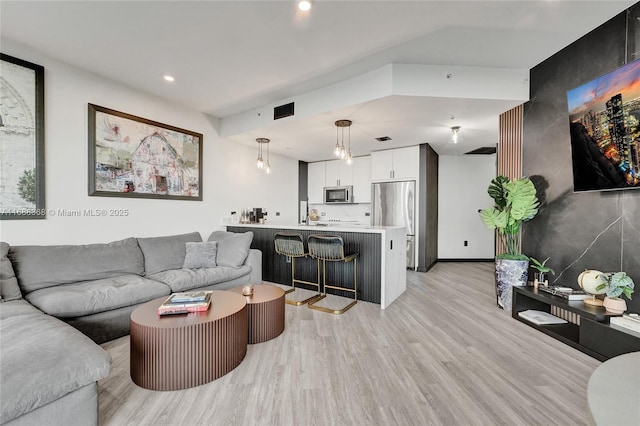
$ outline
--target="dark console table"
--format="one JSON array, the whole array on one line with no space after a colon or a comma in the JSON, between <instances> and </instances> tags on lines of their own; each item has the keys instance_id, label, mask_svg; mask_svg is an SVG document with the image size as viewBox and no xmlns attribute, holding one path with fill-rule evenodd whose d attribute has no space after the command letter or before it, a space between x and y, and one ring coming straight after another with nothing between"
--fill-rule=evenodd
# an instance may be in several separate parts
<instances>
[{"instance_id":1,"label":"dark console table","mask_svg":"<svg viewBox=\"0 0 640 426\"><path fill-rule=\"evenodd\" d=\"M537 291L532 287L513 287L512 317L601 361L626 353L640 351L640 338L630 333L624 332L609 325L609 318L616 315L608 313L603 307L585 305L582 301L568 301L564 298ZM552 325L536 325L518 316L518 312L532 309L550 313L553 306L576 315L578 323L571 323Z\"/></svg>"}]
</instances>

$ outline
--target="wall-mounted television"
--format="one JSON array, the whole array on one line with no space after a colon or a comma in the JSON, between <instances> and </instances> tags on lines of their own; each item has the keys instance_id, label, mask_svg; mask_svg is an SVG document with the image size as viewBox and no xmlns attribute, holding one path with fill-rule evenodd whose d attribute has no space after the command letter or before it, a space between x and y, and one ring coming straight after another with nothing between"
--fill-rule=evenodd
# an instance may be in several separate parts
<instances>
[{"instance_id":1,"label":"wall-mounted television","mask_svg":"<svg viewBox=\"0 0 640 426\"><path fill-rule=\"evenodd\" d=\"M612 72L586 83L567 92L570 127L574 192L603 190L640 189L640 60L636 60Z\"/></svg>"}]
</instances>

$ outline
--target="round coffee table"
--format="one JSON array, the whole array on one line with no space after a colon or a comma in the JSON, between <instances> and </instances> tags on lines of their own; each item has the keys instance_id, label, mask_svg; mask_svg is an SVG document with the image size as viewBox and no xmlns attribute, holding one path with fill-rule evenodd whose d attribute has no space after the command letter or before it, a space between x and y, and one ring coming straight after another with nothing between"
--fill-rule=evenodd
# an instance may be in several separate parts
<instances>
[{"instance_id":1,"label":"round coffee table","mask_svg":"<svg viewBox=\"0 0 640 426\"><path fill-rule=\"evenodd\" d=\"M244 297L233 292L214 290L212 296L212 302L208 311L181 315L158 316L157 309L168 296L153 300L142 305L132 312L130 320L130 374L134 383L144 388L154 390L177 390L201 385L216 379L229 372L239 365L246 355L248 334L246 301Z\"/></svg>"},{"instance_id":2,"label":"round coffee table","mask_svg":"<svg viewBox=\"0 0 640 426\"><path fill-rule=\"evenodd\" d=\"M249 344L260 343L275 338L284 331L285 323L285 313L284 290L278 287L271 285L267 281L260 284L254 285L254 291L252 296L245 296L248 310L248 340ZM238 287L228 290L242 295L242 287Z\"/></svg>"}]
</instances>

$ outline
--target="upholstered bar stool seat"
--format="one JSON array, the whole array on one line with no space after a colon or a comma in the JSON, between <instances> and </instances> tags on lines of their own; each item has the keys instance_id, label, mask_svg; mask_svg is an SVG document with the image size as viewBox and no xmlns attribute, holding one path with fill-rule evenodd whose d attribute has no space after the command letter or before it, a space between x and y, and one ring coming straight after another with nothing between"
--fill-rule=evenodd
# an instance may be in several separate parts
<instances>
[{"instance_id":1,"label":"upholstered bar stool seat","mask_svg":"<svg viewBox=\"0 0 640 426\"><path fill-rule=\"evenodd\" d=\"M299 306L307 303L315 299L324 297L320 292L320 286L319 282L313 282L297 279L295 275L296 271L296 259L310 256L304 249L304 243L302 235L295 233L276 233L274 236L275 251L279 254L291 258L291 285L293 287L285 292L288 294L296 290L295 284L299 283L311 285L317 288L318 293L308 298L299 301L285 298L285 302L292 305Z\"/></svg>"},{"instance_id":2,"label":"upholstered bar stool seat","mask_svg":"<svg viewBox=\"0 0 640 426\"><path fill-rule=\"evenodd\" d=\"M320 299L309 303L309 308L338 315L345 312L357 303L357 259L359 255L358 252L345 255L344 250L344 243L341 237L336 235L322 235L310 235L308 238L309 255L317 260L318 276L318 282L320 282L320 265L322 262L323 289L325 297L327 294L327 289L333 289L353 293L355 299L343 308L334 309L315 305ZM353 262L353 287L346 287L340 283L327 284L327 262L342 262L349 263Z\"/></svg>"}]
</instances>

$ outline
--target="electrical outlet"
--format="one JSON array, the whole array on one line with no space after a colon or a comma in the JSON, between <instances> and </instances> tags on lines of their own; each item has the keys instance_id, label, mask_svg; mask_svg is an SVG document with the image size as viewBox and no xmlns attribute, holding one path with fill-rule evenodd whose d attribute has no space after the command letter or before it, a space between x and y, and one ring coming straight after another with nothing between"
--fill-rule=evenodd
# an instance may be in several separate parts
<instances>
[{"instance_id":1,"label":"electrical outlet","mask_svg":"<svg viewBox=\"0 0 640 426\"><path fill-rule=\"evenodd\" d=\"M321 216L323 217L326 216L326 212L321 212Z\"/></svg>"},{"instance_id":2,"label":"electrical outlet","mask_svg":"<svg viewBox=\"0 0 640 426\"><path fill-rule=\"evenodd\" d=\"M286 263L291 263L291 258L290 256L286 256Z\"/></svg>"},{"instance_id":3,"label":"electrical outlet","mask_svg":"<svg viewBox=\"0 0 640 426\"><path fill-rule=\"evenodd\" d=\"M276 216L280 216L280 212L276 212L275 216L276 214Z\"/></svg>"},{"instance_id":4,"label":"electrical outlet","mask_svg":"<svg viewBox=\"0 0 640 426\"><path fill-rule=\"evenodd\" d=\"M464 242L464 246L467 247L468 246L468 242L466 239Z\"/></svg>"},{"instance_id":5,"label":"electrical outlet","mask_svg":"<svg viewBox=\"0 0 640 426\"><path fill-rule=\"evenodd\" d=\"M367 217L371 215L370 214L369 212L365 212L365 216Z\"/></svg>"}]
</instances>

